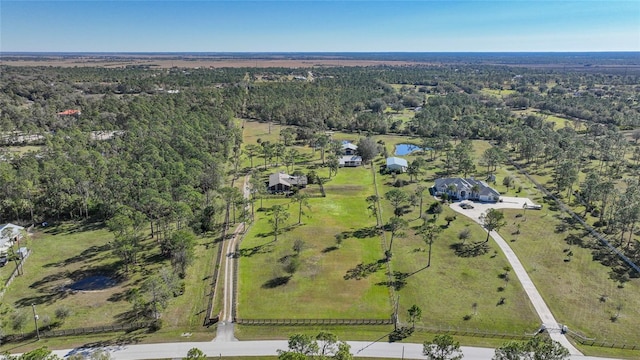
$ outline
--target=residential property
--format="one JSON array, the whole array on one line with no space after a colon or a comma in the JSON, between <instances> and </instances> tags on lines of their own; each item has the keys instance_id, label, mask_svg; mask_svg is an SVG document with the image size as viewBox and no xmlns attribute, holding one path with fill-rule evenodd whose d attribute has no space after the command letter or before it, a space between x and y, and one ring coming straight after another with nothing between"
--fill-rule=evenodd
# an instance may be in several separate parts
<instances>
[{"instance_id":1,"label":"residential property","mask_svg":"<svg viewBox=\"0 0 640 360\"><path fill-rule=\"evenodd\" d=\"M294 176L281 172L279 173L275 173L270 175L268 185L268 191L272 193L286 193L290 192L295 188L305 188L308 182L306 176Z\"/></svg>"},{"instance_id":2,"label":"residential property","mask_svg":"<svg viewBox=\"0 0 640 360\"><path fill-rule=\"evenodd\" d=\"M390 172L406 172L406 171L408 167L408 163L406 159L395 157L390 157L386 159L386 170Z\"/></svg>"},{"instance_id":3,"label":"residential property","mask_svg":"<svg viewBox=\"0 0 640 360\"><path fill-rule=\"evenodd\" d=\"M476 180L473 178L440 178L435 180L435 184L431 189L432 194L438 196L446 193L450 198L458 200L473 200L489 202L497 202L500 198L500 193L491 187L484 181Z\"/></svg>"},{"instance_id":4,"label":"residential property","mask_svg":"<svg viewBox=\"0 0 640 360\"><path fill-rule=\"evenodd\" d=\"M11 246L17 241L21 240L24 227L9 223L8 224L0 225L0 255L5 255L8 251Z\"/></svg>"},{"instance_id":5,"label":"residential property","mask_svg":"<svg viewBox=\"0 0 640 360\"><path fill-rule=\"evenodd\" d=\"M57 115L62 116L78 116L82 113L81 112L80 110L73 109L70 109L57 113Z\"/></svg>"},{"instance_id":6,"label":"residential property","mask_svg":"<svg viewBox=\"0 0 640 360\"><path fill-rule=\"evenodd\" d=\"M354 167L361 166L362 164L362 158L361 156L353 155L344 155L339 158L339 166L342 167Z\"/></svg>"},{"instance_id":7,"label":"residential property","mask_svg":"<svg viewBox=\"0 0 640 360\"><path fill-rule=\"evenodd\" d=\"M356 155L358 146L350 142L344 141L342 145L343 153L345 155Z\"/></svg>"}]
</instances>

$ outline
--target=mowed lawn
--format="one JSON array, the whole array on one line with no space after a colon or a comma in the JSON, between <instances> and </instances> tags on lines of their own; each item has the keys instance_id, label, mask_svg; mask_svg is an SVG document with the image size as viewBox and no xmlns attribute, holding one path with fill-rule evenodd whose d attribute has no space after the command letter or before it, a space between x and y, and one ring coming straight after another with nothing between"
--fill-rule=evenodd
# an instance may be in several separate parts
<instances>
[{"instance_id":1,"label":"mowed lawn","mask_svg":"<svg viewBox=\"0 0 640 360\"><path fill-rule=\"evenodd\" d=\"M311 209L304 209L311 217L302 216L303 225L296 225L298 216L298 206L288 199L263 201L267 211L257 212L257 219L240 246L238 317L243 318L264 318L385 319L390 317L391 312L388 288L374 285L385 280L384 270L380 270L360 280L344 278L348 271L361 263L374 263L383 258L380 237L375 235L346 238L340 246L336 246L336 235L345 232L351 232L375 225L375 219L368 213L365 198L373 192L371 170L367 168L350 168L341 170L324 186L328 197L308 199ZM291 215L288 221L290 228L282 232L275 243L272 229L268 222L271 212L267 209L276 204L285 205ZM304 241L304 248L299 255L300 265L297 271L289 277L284 268L287 257L296 256L292 246L296 240ZM327 176L324 170L320 170L321 176Z\"/></svg>"},{"instance_id":2,"label":"mowed lawn","mask_svg":"<svg viewBox=\"0 0 640 360\"><path fill-rule=\"evenodd\" d=\"M486 233L478 224L445 206L435 223L442 231L432 245L431 267L426 268L428 260L428 246L418 232L424 221L419 218L419 208L407 204L403 218L409 222L409 228L404 230L405 236L394 240L392 263L392 271L401 276L408 276L397 285L397 294L400 300L399 314L402 321L407 321L407 311L413 304L422 308L422 319L416 324L428 328L446 328L450 327L483 331L520 334L531 333L537 329L540 321L523 289L513 273L509 274L509 281L503 280L504 268L509 264L493 240L489 240L487 252L479 256L463 257L456 254L454 246L461 242L457 235L467 227L471 235L466 244L484 241ZM428 188L433 185L432 179L438 177L435 172L441 170L429 161L426 172L419 177L420 181L409 183L408 174L396 175L397 179L404 179L408 184L399 188L410 196L418 184ZM393 213L393 208L383 194L393 189L393 176L377 174L377 181L381 200L384 222L388 221ZM435 200L426 190L423 196L424 212ZM481 153L488 145L484 142L474 142L474 148ZM447 227L446 216L457 216ZM410 161L417 156L402 156ZM503 297L504 303L497 305Z\"/></svg>"},{"instance_id":3,"label":"mowed lawn","mask_svg":"<svg viewBox=\"0 0 640 360\"><path fill-rule=\"evenodd\" d=\"M640 279L632 278L620 287L618 282L610 278L611 268L593 260L592 249L579 246L580 242L588 243L594 241L590 236L584 236L584 229L562 231L562 221L555 216L559 213L547 210L537 211L527 211L524 217L516 218L515 214L521 214L522 210L504 210L509 225L499 232L509 241L515 238L514 234L519 223L521 234L510 245L516 253L556 318L558 322L565 324L571 329L590 337L617 343L640 344ZM572 245L568 239L570 235L577 235ZM615 320L611 319L616 313L620 315ZM570 250L572 256L567 255Z\"/></svg>"}]
</instances>

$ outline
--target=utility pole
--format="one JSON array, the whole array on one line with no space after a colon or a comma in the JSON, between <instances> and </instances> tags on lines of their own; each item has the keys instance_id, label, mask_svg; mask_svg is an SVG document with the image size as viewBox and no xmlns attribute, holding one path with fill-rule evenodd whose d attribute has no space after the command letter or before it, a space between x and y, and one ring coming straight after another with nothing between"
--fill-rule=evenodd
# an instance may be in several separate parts
<instances>
[{"instance_id":1,"label":"utility pole","mask_svg":"<svg viewBox=\"0 0 640 360\"><path fill-rule=\"evenodd\" d=\"M40 340L40 337L38 323L39 316L36 313L35 305L33 303L32 306L34 321L36 330L37 340Z\"/></svg>"}]
</instances>

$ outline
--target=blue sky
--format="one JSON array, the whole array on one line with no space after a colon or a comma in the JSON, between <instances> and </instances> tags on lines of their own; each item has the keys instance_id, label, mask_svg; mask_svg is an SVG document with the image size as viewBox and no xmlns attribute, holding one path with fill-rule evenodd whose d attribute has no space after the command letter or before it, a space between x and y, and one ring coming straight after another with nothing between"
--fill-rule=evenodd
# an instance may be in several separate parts
<instances>
[{"instance_id":1,"label":"blue sky","mask_svg":"<svg viewBox=\"0 0 640 360\"><path fill-rule=\"evenodd\" d=\"M60 1L0 0L0 51L107 52L374 52L406 51L410 52L501 51L640 51L640 0L630 1L517 1L335 1Z\"/></svg>"}]
</instances>

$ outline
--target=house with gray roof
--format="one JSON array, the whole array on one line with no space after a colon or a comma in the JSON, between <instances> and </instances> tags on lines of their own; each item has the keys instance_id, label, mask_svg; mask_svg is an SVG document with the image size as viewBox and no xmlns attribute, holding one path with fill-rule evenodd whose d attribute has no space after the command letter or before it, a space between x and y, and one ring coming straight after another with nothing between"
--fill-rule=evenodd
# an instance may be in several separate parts
<instances>
[{"instance_id":1,"label":"house with gray roof","mask_svg":"<svg viewBox=\"0 0 640 360\"><path fill-rule=\"evenodd\" d=\"M435 184L431 189L432 194L436 196L447 194L450 198L458 200L474 200L488 202L497 202L500 198L500 193L496 190L490 187L486 182L474 179L474 178L440 178L435 180Z\"/></svg>"},{"instance_id":2,"label":"house with gray roof","mask_svg":"<svg viewBox=\"0 0 640 360\"><path fill-rule=\"evenodd\" d=\"M397 157L390 157L386 159L386 170L390 172L406 172L408 167L408 163L405 159Z\"/></svg>"},{"instance_id":3,"label":"house with gray roof","mask_svg":"<svg viewBox=\"0 0 640 360\"><path fill-rule=\"evenodd\" d=\"M303 175L299 176L295 176L291 175L281 172L269 175L268 191L272 193L286 193L291 192L294 188L298 188L298 189L306 187L308 182L307 177Z\"/></svg>"}]
</instances>

